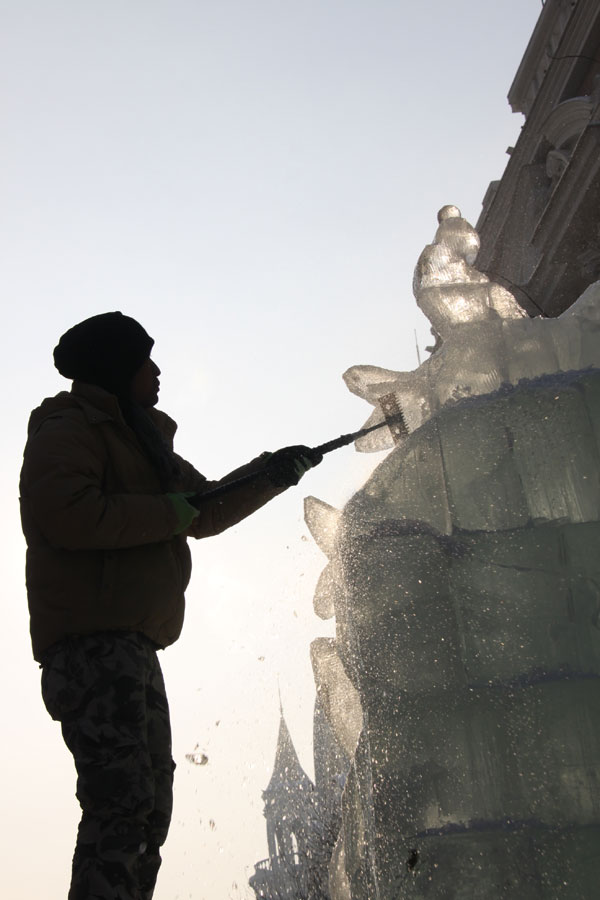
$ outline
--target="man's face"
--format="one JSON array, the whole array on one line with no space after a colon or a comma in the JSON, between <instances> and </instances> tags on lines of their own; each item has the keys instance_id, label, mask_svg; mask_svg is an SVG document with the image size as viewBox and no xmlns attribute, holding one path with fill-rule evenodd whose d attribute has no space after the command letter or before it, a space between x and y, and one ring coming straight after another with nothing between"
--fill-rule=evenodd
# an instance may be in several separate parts
<instances>
[{"instance_id":1,"label":"man's face","mask_svg":"<svg viewBox=\"0 0 600 900\"><path fill-rule=\"evenodd\" d=\"M148 358L137 371L133 377L130 386L130 398L132 402L136 403L145 408L154 407L158 401L160 369L152 359Z\"/></svg>"}]
</instances>

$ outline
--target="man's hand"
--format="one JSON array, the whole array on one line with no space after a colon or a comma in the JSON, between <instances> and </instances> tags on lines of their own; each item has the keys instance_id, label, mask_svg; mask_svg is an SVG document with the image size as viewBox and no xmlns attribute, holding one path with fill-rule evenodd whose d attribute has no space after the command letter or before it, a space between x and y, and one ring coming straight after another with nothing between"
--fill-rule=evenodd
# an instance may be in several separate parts
<instances>
[{"instance_id":1,"label":"man's hand","mask_svg":"<svg viewBox=\"0 0 600 900\"><path fill-rule=\"evenodd\" d=\"M179 534L186 531L199 514L199 510L188 501L194 496L194 492L181 492L177 493L169 493L167 496L173 505L176 513L178 522L174 533Z\"/></svg>"},{"instance_id":2,"label":"man's hand","mask_svg":"<svg viewBox=\"0 0 600 900\"><path fill-rule=\"evenodd\" d=\"M273 484L278 487L287 487L298 484L301 477L311 468L319 464L323 459L323 455L304 445L284 447L270 455L265 464L265 472Z\"/></svg>"}]
</instances>

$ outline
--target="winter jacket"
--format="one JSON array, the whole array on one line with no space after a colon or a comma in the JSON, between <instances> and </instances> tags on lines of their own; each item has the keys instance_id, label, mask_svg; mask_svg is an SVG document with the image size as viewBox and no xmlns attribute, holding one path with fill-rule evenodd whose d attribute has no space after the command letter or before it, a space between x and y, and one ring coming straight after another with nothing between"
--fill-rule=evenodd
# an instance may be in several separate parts
<instances>
[{"instance_id":1,"label":"winter jacket","mask_svg":"<svg viewBox=\"0 0 600 900\"><path fill-rule=\"evenodd\" d=\"M102 389L75 381L72 390L47 399L31 414L20 482L22 524L27 543L26 575L33 654L40 661L46 649L65 636L115 630L134 630L144 634L162 648L176 641L181 631L184 615L184 592L191 574L191 558L185 535L174 535L178 522L174 505L161 488L158 475L122 414L116 397ZM190 532L195 538L218 534L262 506L283 489L273 487L266 475L260 474L251 483L205 503ZM176 457L181 467L180 482L171 486L174 491L204 491L221 482L210 482L183 459ZM168 416L154 409L150 415L170 444L177 426ZM260 457L221 480L226 481L263 467Z\"/></svg>"}]
</instances>

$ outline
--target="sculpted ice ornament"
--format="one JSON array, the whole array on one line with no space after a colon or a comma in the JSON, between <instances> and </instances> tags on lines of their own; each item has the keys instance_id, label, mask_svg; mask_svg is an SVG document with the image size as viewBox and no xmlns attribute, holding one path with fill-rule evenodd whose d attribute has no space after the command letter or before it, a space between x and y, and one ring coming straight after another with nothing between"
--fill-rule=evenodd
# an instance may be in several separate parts
<instances>
[{"instance_id":1,"label":"sculpted ice ornament","mask_svg":"<svg viewBox=\"0 0 600 900\"><path fill-rule=\"evenodd\" d=\"M433 243L425 248L416 266L413 286L418 305L430 320L435 340L432 355L415 371L403 372L371 366L354 366L343 375L348 387L375 407L367 423L374 424L399 405L410 433L429 422L429 443L435 439L439 450L434 459L420 452L418 460L408 451L397 493L409 517L426 518L445 532L453 527L502 529L534 520L586 521L596 516L600 507L596 460L583 443L574 454L561 446L581 423L570 420L577 415L570 401L549 395L540 382L536 391L532 384L542 376L558 375L564 392L571 381L562 374L600 366L600 284L591 285L581 298L557 319L531 318L521 309L510 292L474 269L480 238L455 206L446 206L438 213L439 225ZM394 445L389 429L380 429L356 443L361 451L381 450ZM524 384L532 381L528 412L512 412L517 394L509 388ZM496 408L483 415L477 399L501 391ZM464 454L470 454L469 491L465 492ZM438 479L454 483L452 501ZM420 468L419 485L409 484L414 467ZM427 511L418 505L431 506L433 489L437 509ZM412 500L417 485L427 492ZM434 422L443 408L443 421ZM458 403L469 398L472 405ZM433 468L428 472L425 456Z\"/></svg>"},{"instance_id":2,"label":"sculpted ice ornament","mask_svg":"<svg viewBox=\"0 0 600 900\"><path fill-rule=\"evenodd\" d=\"M392 439L384 428L364 440L360 450L394 448L340 513L313 497L306 501L306 523L329 559L316 590L315 611L324 618L336 616L336 640L313 645L316 682L341 746L353 759L343 798L343 826L330 871L331 900L493 900L580 900L597 896L600 863L600 284L594 285L559 319L528 318L509 292L474 269L479 237L454 206L440 212L438 233L417 262L414 285L417 301L431 322L437 342L430 358L412 373L358 365L344 375L349 388L373 404L372 424L396 406L403 410L410 434Z\"/></svg>"}]
</instances>

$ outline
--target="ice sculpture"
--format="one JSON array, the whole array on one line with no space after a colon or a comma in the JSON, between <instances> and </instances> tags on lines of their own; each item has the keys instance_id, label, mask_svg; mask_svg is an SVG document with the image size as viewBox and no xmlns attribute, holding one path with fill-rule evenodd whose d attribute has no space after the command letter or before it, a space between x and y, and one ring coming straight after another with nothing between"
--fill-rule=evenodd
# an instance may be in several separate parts
<instances>
[{"instance_id":1,"label":"ice sculpture","mask_svg":"<svg viewBox=\"0 0 600 900\"><path fill-rule=\"evenodd\" d=\"M527 318L510 293L474 269L479 237L454 206L441 209L435 241L424 250L415 269L416 300L431 321L436 340L431 357L412 373L358 365L344 375L348 387L375 406L369 424L382 419L386 410L400 405L412 433L395 445L384 428L362 440L361 450L395 447L341 513L312 497L306 501L306 521L329 561L316 589L315 610L324 618L336 615L336 647L327 644L328 664L319 666L320 643L313 650L317 686L329 699L330 721L344 747L356 747L343 798L343 827L330 872L331 900L444 900L506 897L523 900L580 900L597 896L600 879L600 364L600 283L593 285L559 319ZM354 691L338 686L334 650ZM350 720L344 718L344 696L352 697Z\"/></svg>"},{"instance_id":2,"label":"ice sculpture","mask_svg":"<svg viewBox=\"0 0 600 900\"><path fill-rule=\"evenodd\" d=\"M599 364L598 327L600 320L597 291L592 287L573 307L557 319L529 318L506 289L493 282L473 267L480 242L477 234L455 206L445 206L438 214L439 225L433 243L425 248L416 266L413 289L419 306L431 322L436 342L431 356L415 371L399 372L374 366L354 366L343 376L349 389L376 406L367 424L381 422L385 412L380 403L393 398L401 407L410 430L415 430L451 401L490 393L505 384L517 384L522 378L534 378L543 374L582 369ZM389 429L379 429L356 443L361 451L381 450L393 445Z\"/></svg>"}]
</instances>

